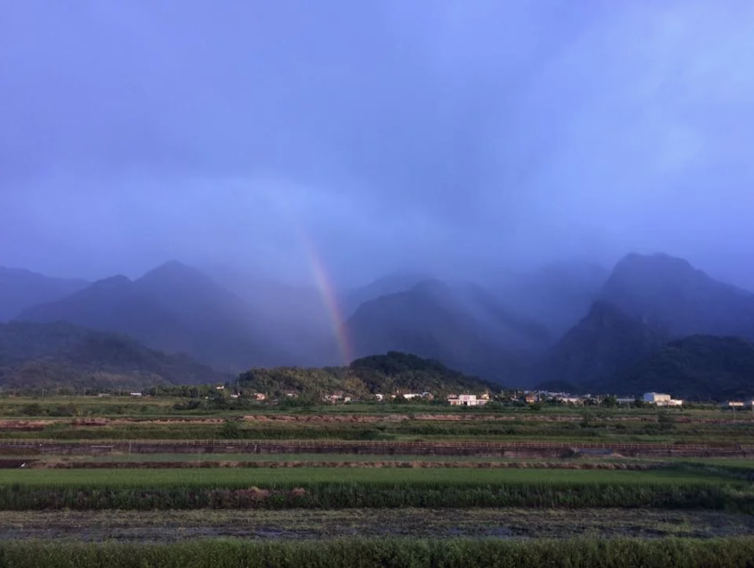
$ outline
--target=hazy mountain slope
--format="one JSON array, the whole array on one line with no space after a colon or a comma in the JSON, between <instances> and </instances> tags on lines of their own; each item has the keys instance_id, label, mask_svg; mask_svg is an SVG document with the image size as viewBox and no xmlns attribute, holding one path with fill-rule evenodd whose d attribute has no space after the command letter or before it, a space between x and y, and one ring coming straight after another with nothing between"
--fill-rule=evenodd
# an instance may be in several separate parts
<instances>
[{"instance_id":1,"label":"hazy mountain slope","mask_svg":"<svg viewBox=\"0 0 754 568\"><path fill-rule=\"evenodd\" d=\"M526 358L521 352L543 347L546 342L546 331L534 322L509 311L473 286L451 286L439 280L424 281L405 292L387 295L363 304L348 321L345 327L345 335L350 338L356 356L393 351L402 351L437 360L452 367L489 379L506 382L519 375Z\"/></svg>"},{"instance_id":2,"label":"hazy mountain slope","mask_svg":"<svg viewBox=\"0 0 754 568\"><path fill-rule=\"evenodd\" d=\"M618 373L636 364L650 354L660 349L666 341L666 337L640 321L633 318L607 302L599 301L594 303L589 313L548 351L541 362L535 367L536 381L550 383L554 381L569 383L583 387L596 383L604 384Z\"/></svg>"},{"instance_id":3,"label":"hazy mountain slope","mask_svg":"<svg viewBox=\"0 0 754 568\"><path fill-rule=\"evenodd\" d=\"M650 391L668 392L677 397L705 400L741 399L754 397L754 345L741 338L695 335L673 341L634 367L616 375L613 379L605 383L605 387L618 391L637 395Z\"/></svg>"},{"instance_id":4,"label":"hazy mountain slope","mask_svg":"<svg viewBox=\"0 0 754 568\"><path fill-rule=\"evenodd\" d=\"M427 273L415 272L396 272L377 279L366 285L346 291L340 295L340 307L344 317L349 317L354 314L359 307L364 303L386 295L407 291L422 281L432 280L433 276Z\"/></svg>"},{"instance_id":5,"label":"hazy mountain slope","mask_svg":"<svg viewBox=\"0 0 754 568\"><path fill-rule=\"evenodd\" d=\"M559 338L586 315L610 273L607 269L595 264L578 261L564 261L551 263L530 274L509 275L498 279L493 287L495 295L502 303L513 306L531 318L540 322L548 328L553 341Z\"/></svg>"},{"instance_id":6,"label":"hazy mountain slope","mask_svg":"<svg viewBox=\"0 0 754 568\"><path fill-rule=\"evenodd\" d=\"M294 286L226 268L213 268L212 274L218 282L244 300L254 312L258 320L264 322L265 334L273 344L277 345L285 351L286 357L280 364L317 365L336 361L323 357L322 348L328 342L333 342L335 327L333 314L329 311L322 294L313 287L301 286Z\"/></svg>"},{"instance_id":7,"label":"hazy mountain slope","mask_svg":"<svg viewBox=\"0 0 754 568\"><path fill-rule=\"evenodd\" d=\"M133 281L121 276L99 281L71 296L26 310L19 315L18 320L42 322L64 321L96 329L128 334L152 348L172 352L186 352L195 358L222 370L240 371L254 365L281 364L280 355L264 335L264 326L245 302L197 270L171 261Z\"/></svg>"},{"instance_id":8,"label":"hazy mountain slope","mask_svg":"<svg viewBox=\"0 0 754 568\"><path fill-rule=\"evenodd\" d=\"M26 270L0 267L0 322L9 320L26 309L38 304L53 301L71 294L89 285L85 280L52 278Z\"/></svg>"},{"instance_id":9,"label":"hazy mountain slope","mask_svg":"<svg viewBox=\"0 0 754 568\"><path fill-rule=\"evenodd\" d=\"M18 387L39 387L68 386L77 388L94 387L112 387L137 388L158 384L196 384L226 381L228 377L183 356L172 356L149 349L127 336L96 331L65 323L48 323L12 322L0 325L0 384Z\"/></svg>"},{"instance_id":10,"label":"hazy mountain slope","mask_svg":"<svg viewBox=\"0 0 754 568\"><path fill-rule=\"evenodd\" d=\"M615 305L628 314L666 332L675 337L698 334L742 336L754 340L754 294L728 284L717 281L682 259L660 254L649 256L630 254L618 263L599 294L601 298Z\"/></svg>"}]
</instances>

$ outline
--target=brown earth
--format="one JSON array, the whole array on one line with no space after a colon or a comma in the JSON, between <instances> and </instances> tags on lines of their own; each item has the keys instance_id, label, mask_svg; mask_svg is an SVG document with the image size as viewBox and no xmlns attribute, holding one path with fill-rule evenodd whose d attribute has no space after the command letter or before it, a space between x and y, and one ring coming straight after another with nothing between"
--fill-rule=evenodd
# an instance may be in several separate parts
<instances>
[{"instance_id":1,"label":"brown earth","mask_svg":"<svg viewBox=\"0 0 754 568\"><path fill-rule=\"evenodd\" d=\"M35 469L158 469L203 468L295 468L306 467L329 468L409 468L413 469L436 468L497 469L532 469L597 470L647 470L665 467L662 463L647 464L631 463L574 463L552 462L448 462L426 461L310 461L194 461L135 462L131 461L113 462L59 461L39 461L28 462L26 466Z\"/></svg>"}]
</instances>

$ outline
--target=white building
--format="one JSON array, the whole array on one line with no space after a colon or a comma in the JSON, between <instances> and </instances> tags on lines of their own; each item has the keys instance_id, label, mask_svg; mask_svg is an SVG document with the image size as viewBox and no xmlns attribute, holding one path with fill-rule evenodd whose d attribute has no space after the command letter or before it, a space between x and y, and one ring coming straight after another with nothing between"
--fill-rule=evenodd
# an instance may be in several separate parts
<instances>
[{"instance_id":1,"label":"white building","mask_svg":"<svg viewBox=\"0 0 754 568\"><path fill-rule=\"evenodd\" d=\"M468 394L463 394L456 396L449 396L448 400L452 406L480 406L485 404L489 401L486 399L478 399L476 395Z\"/></svg>"},{"instance_id":2,"label":"white building","mask_svg":"<svg viewBox=\"0 0 754 568\"><path fill-rule=\"evenodd\" d=\"M407 400L411 400L415 398L419 398L423 396L422 395L417 393L406 393L402 394L402 397Z\"/></svg>"},{"instance_id":3,"label":"white building","mask_svg":"<svg viewBox=\"0 0 754 568\"><path fill-rule=\"evenodd\" d=\"M683 406L683 400L678 399L674 399L668 394L657 393L653 392L648 393L644 393L643 397L643 401L646 403L653 404L657 406Z\"/></svg>"}]
</instances>

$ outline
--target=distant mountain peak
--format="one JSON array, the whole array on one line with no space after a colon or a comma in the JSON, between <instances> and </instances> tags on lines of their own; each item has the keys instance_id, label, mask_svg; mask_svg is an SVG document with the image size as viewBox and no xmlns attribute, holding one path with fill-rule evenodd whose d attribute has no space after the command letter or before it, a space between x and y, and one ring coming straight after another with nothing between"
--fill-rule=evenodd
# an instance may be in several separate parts
<instances>
[{"instance_id":1,"label":"distant mountain peak","mask_svg":"<svg viewBox=\"0 0 754 568\"><path fill-rule=\"evenodd\" d=\"M124 275L117 275L98 280L92 283L91 288L115 288L130 285L132 281L128 277Z\"/></svg>"},{"instance_id":2,"label":"distant mountain peak","mask_svg":"<svg viewBox=\"0 0 754 568\"><path fill-rule=\"evenodd\" d=\"M616 265L616 270L623 269L640 267L651 268L662 268L666 270L674 270L683 271L689 273L703 273L702 271L695 268L688 260L665 253L659 252L651 254L630 253L624 256Z\"/></svg>"},{"instance_id":3,"label":"distant mountain peak","mask_svg":"<svg viewBox=\"0 0 754 568\"><path fill-rule=\"evenodd\" d=\"M754 339L754 294L715 279L690 264L687 260L664 254L645 255L631 254L620 260L600 292L599 297L616 305L633 317L665 329L673 336L678 337L698 333L717 335L739 335Z\"/></svg>"},{"instance_id":4,"label":"distant mountain peak","mask_svg":"<svg viewBox=\"0 0 754 568\"><path fill-rule=\"evenodd\" d=\"M205 273L191 266L176 260L169 260L150 270L143 275L139 280L146 280L162 278L194 278L211 279Z\"/></svg>"}]
</instances>

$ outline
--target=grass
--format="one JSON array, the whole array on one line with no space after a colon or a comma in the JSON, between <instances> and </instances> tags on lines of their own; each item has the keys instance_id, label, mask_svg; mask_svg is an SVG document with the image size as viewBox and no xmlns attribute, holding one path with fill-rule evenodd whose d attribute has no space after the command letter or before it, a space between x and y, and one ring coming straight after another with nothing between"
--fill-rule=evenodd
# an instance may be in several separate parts
<instances>
[{"instance_id":1,"label":"grass","mask_svg":"<svg viewBox=\"0 0 754 568\"><path fill-rule=\"evenodd\" d=\"M651 541L626 539L618 540L578 539L574 540L544 540L533 542L517 542L488 539L483 540L465 539L347 539L317 542L284 542L264 543L239 540L212 540L164 545L53 543L27 541L0 544L0 568L84 568L106 566L117 568L147 567L216 568L244 567L248 568L319 567L389 568L394 567L473 568L477 567L510 568L573 566L598 566L604 568L625 568L639 566L646 568L668 568L702 566L709 568L733 568L750 566L754 553L754 538L697 540L671 538Z\"/></svg>"},{"instance_id":2,"label":"grass","mask_svg":"<svg viewBox=\"0 0 754 568\"><path fill-rule=\"evenodd\" d=\"M491 484L552 483L591 484L598 483L639 485L654 484L706 484L722 480L713 474L675 470L630 471L519 469L415 469L331 468L231 469L157 469L25 470L17 469L0 471L0 487L11 485L50 487L152 487L173 486L242 488L254 485L268 487L309 486L323 483L421 485L447 484L473 486Z\"/></svg>"},{"instance_id":3,"label":"grass","mask_svg":"<svg viewBox=\"0 0 754 568\"><path fill-rule=\"evenodd\" d=\"M504 507L567 508L608 507L686 509L693 508L754 513L754 489L746 481L722 477L706 471L693 472L678 470L624 471L561 470L409 469L304 468L292 469L166 469L28 470L6 470L0 474L0 509L13 510L36 509L133 509L254 508L283 509L287 508Z\"/></svg>"}]
</instances>

